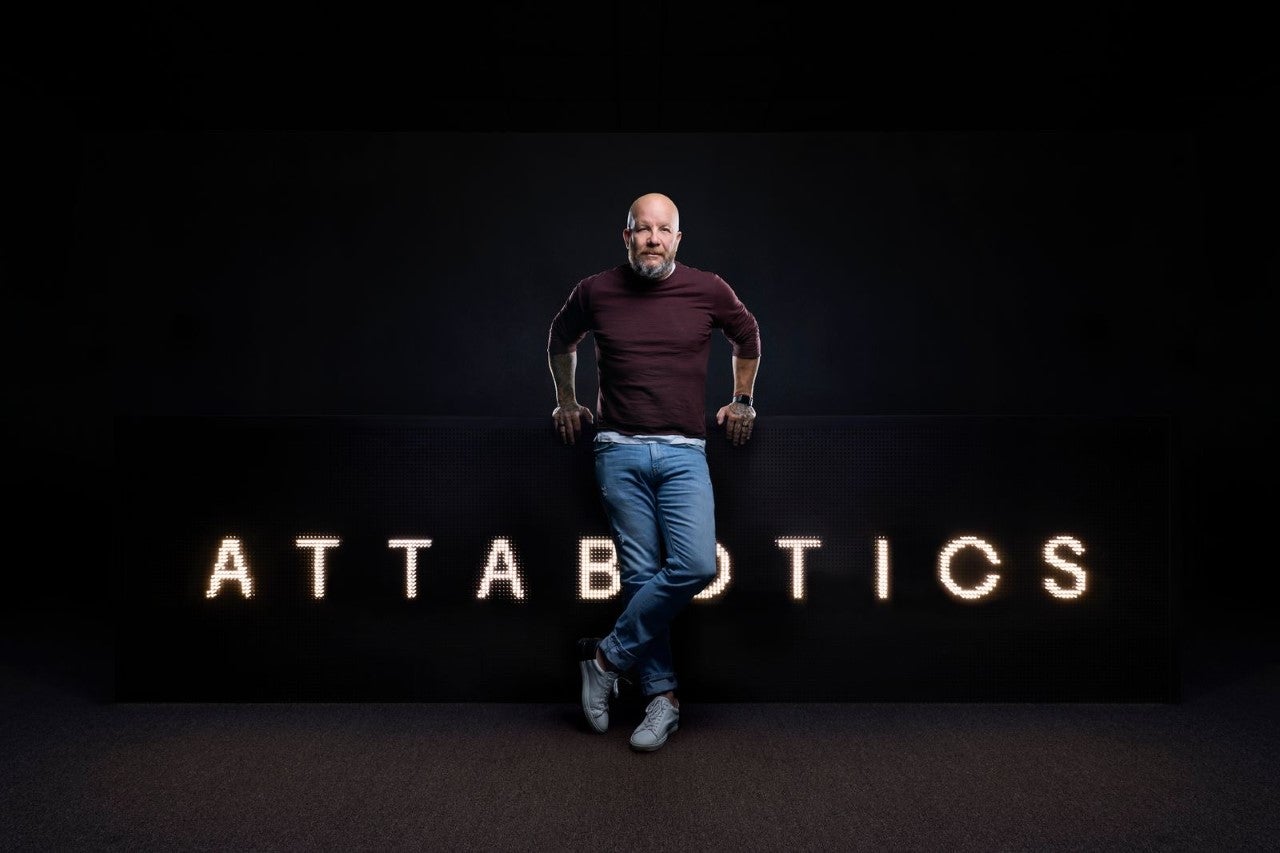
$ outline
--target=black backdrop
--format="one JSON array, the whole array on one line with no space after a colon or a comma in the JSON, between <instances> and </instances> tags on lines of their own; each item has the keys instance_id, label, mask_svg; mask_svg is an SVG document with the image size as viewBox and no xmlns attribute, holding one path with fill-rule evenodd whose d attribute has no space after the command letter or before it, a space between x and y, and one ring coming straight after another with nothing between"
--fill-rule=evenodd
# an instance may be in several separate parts
<instances>
[{"instance_id":1,"label":"black backdrop","mask_svg":"<svg viewBox=\"0 0 1280 853\"><path fill-rule=\"evenodd\" d=\"M247 17L239 10L117 13L50 23L27 11L7 30L12 112L2 268L10 299L5 353L15 405L8 421L20 558L5 600L11 610L72 603L99 613L111 590L101 560L111 535L112 417L136 414L522 416L550 411L551 387L542 352L548 319L576 278L618 260L625 207L641 191L666 191L681 205L685 261L723 273L761 319L765 350L757 389L761 415L1169 415L1174 426L1174 556L1187 620L1273 620L1277 582L1269 567L1265 489L1274 476L1274 384L1264 366L1275 281L1275 137L1263 123L1275 79L1257 27L1228 16L1206 21L1116 3L1053 21L989 11L911 16L867 9L840 28L794 8L751 3L714 13L661 6L642 22L621 6L472 9L448 33L333 16L322 10ZM728 391L727 350L713 350L709 403ZM585 349L579 379L584 401L594 395L591 353Z\"/></svg>"}]
</instances>

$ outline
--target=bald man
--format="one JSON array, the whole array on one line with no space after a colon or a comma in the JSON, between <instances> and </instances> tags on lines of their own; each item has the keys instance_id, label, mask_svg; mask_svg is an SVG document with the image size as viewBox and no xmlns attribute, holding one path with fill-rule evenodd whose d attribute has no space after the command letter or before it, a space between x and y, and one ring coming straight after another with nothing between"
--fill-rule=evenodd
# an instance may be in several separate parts
<instances>
[{"instance_id":1,"label":"bald man","mask_svg":"<svg viewBox=\"0 0 1280 853\"><path fill-rule=\"evenodd\" d=\"M671 621L717 574L713 489L706 460L706 382L712 330L720 329L732 345L732 399L717 411L716 421L733 447L748 441L756 415L752 398L761 349L758 322L721 276L676 261L681 238L679 211L669 196L650 192L631 203L622 235L628 262L580 280L550 324L547 352L558 403L552 414L554 430L564 445L574 444L592 423L595 473L618 558L624 606L607 636L578 640L582 709L592 730L603 733L609 726L609 700L618 695L618 677L630 672L647 699L645 716L630 738L632 748L646 752L660 748L679 727L680 709L669 634ZM576 348L588 332L594 335L599 376L597 413L576 401Z\"/></svg>"}]
</instances>

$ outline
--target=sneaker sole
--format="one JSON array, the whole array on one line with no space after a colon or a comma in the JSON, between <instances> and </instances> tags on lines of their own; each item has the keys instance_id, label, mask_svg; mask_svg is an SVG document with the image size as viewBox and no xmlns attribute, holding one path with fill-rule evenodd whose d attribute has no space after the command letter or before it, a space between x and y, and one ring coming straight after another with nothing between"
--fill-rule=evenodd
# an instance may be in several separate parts
<instances>
[{"instance_id":1,"label":"sneaker sole","mask_svg":"<svg viewBox=\"0 0 1280 853\"><path fill-rule=\"evenodd\" d=\"M679 727L677 723L671 727L663 736L662 738L651 745L646 746L637 744L633 742L631 744L632 748L638 751L655 751L664 745L670 735L678 730Z\"/></svg>"},{"instance_id":2,"label":"sneaker sole","mask_svg":"<svg viewBox=\"0 0 1280 853\"><path fill-rule=\"evenodd\" d=\"M594 659L580 661L581 691L581 704L584 716L592 729L599 733L607 732L608 725L607 721L602 728L590 712L589 697L590 693L588 667L594 665Z\"/></svg>"}]
</instances>

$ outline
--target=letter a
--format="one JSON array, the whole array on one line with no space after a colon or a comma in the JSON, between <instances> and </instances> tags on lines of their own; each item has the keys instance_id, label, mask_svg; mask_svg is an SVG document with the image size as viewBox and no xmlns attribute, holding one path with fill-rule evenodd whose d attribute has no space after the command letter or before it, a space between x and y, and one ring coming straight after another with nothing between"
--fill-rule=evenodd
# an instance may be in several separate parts
<instances>
[{"instance_id":1,"label":"letter a","mask_svg":"<svg viewBox=\"0 0 1280 853\"><path fill-rule=\"evenodd\" d=\"M490 549L486 566L478 590L477 599L488 599L491 585L494 581L504 581L510 583L512 595L517 599L524 599L524 593L517 560L508 539L500 536L493 541ZM501 563L506 568L500 568Z\"/></svg>"},{"instance_id":2,"label":"letter a","mask_svg":"<svg viewBox=\"0 0 1280 853\"><path fill-rule=\"evenodd\" d=\"M244 598L252 598L253 584L243 552L240 539L232 537L226 537L221 542L206 594L206 598L215 598L223 583L233 581L239 584ZM234 569L229 569L228 564L234 565Z\"/></svg>"}]
</instances>

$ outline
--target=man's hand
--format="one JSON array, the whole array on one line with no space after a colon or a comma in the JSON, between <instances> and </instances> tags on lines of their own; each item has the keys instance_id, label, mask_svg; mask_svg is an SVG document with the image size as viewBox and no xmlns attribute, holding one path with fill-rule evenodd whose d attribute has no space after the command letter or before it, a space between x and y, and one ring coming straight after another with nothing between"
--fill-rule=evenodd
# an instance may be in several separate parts
<instances>
[{"instance_id":1,"label":"man's hand","mask_svg":"<svg viewBox=\"0 0 1280 853\"><path fill-rule=\"evenodd\" d=\"M736 446L741 446L749 439L756 416L755 410L752 406L734 402L723 407L717 412L716 419L718 425L726 425L726 437Z\"/></svg>"},{"instance_id":2,"label":"man's hand","mask_svg":"<svg viewBox=\"0 0 1280 853\"><path fill-rule=\"evenodd\" d=\"M582 429L582 421L583 417L589 424L594 422L593 416L590 409L574 401L570 404L558 406L552 412L553 421L558 435L565 444L574 444Z\"/></svg>"}]
</instances>

